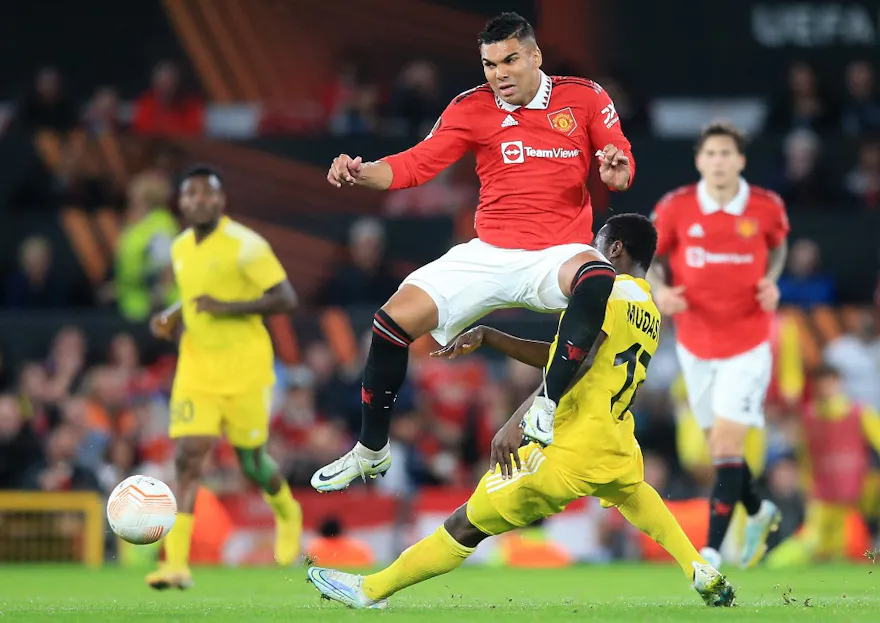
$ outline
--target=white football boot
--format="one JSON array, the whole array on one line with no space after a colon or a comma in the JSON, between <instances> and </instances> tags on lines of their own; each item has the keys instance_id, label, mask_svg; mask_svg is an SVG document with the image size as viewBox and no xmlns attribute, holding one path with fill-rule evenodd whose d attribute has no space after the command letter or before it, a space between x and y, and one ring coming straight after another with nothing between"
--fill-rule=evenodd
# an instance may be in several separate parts
<instances>
[{"instance_id":1,"label":"white football boot","mask_svg":"<svg viewBox=\"0 0 880 623\"><path fill-rule=\"evenodd\" d=\"M705 547L700 550L700 556L708 562L710 566L716 569L720 569L722 565L722 556L715 548Z\"/></svg>"},{"instance_id":2,"label":"white football boot","mask_svg":"<svg viewBox=\"0 0 880 623\"><path fill-rule=\"evenodd\" d=\"M538 395L523 417L521 424L524 437L537 442L545 446L552 444L554 437L554 426L556 406L554 401L544 396Z\"/></svg>"},{"instance_id":3,"label":"white football boot","mask_svg":"<svg viewBox=\"0 0 880 623\"><path fill-rule=\"evenodd\" d=\"M744 543L741 564L744 568L749 568L758 564L763 558L767 550L767 539L769 534L778 530L782 519L782 513L774 503L768 500L762 500L759 511L753 516L749 516L746 521Z\"/></svg>"},{"instance_id":4,"label":"white football boot","mask_svg":"<svg viewBox=\"0 0 880 623\"><path fill-rule=\"evenodd\" d=\"M694 573L693 588L699 593L706 605L713 607L729 607L735 605L735 590L723 575L712 566L693 562Z\"/></svg>"},{"instance_id":5,"label":"white football boot","mask_svg":"<svg viewBox=\"0 0 880 623\"><path fill-rule=\"evenodd\" d=\"M335 461L316 471L311 479L311 486L320 492L340 491L346 489L357 478L364 480L385 474L391 467L392 459L389 445L378 451L371 450L358 443L353 449Z\"/></svg>"},{"instance_id":6,"label":"white football boot","mask_svg":"<svg viewBox=\"0 0 880 623\"><path fill-rule=\"evenodd\" d=\"M364 576L342 572L328 568L312 567L307 570L308 581L314 585L323 597L343 604L350 608L359 609L383 609L387 607L387 599L373 600L367 597L362 588Z\"/></svg>"}]
</instances>

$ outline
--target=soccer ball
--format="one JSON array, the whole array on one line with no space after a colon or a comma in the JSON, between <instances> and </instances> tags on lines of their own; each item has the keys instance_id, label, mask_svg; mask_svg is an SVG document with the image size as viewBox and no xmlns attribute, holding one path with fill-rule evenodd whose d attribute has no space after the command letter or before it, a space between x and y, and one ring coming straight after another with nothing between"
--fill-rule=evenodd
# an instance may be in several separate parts
<instances>
[{"instance_id":1,"label":"soccer ball","mask_svg":"<svg viewBox=\"0 0 880 623\"><path fill-rule=\"evenodd\" d=\"M130 477L119 483L109 496L107 507L107 516L111 529L124 540L133 544L144 545L154 543L163 538L172 528L175 522L177 513L177 503L172 491L163 481L147 476L138 475Z\"/></svg>"}]
</instances>

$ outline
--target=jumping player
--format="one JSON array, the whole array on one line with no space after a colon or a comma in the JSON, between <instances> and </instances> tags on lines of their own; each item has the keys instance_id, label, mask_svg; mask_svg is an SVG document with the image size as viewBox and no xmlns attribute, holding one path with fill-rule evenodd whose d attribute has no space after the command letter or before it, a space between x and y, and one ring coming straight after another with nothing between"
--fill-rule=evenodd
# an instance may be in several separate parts
<instances>
[{"instance_id":1,"label":"jumping player","mask_svg":"<svg viewBox=\"0 0 880 623\"><path fill-rule=\"evenodd\" d=\"M296 305L296 294L268 243L254 231L224 216L226 198L220 175L209 167L198 167L185 174L180 189L180 209L191 226L176 239L171 250L175 278L181 294L181 303L154 317L150 325L156 337L173 340L180 336L180 352L171 399L170 437L176 440L176 495L179 511L174 529L165 539L166 560L159 570L147 576L147 583L154 588L187 588L193 584L188 562L195 500L206 458L223 432L234 448L244 475L262 490L276 517L275 561L286 566L298 558L302 523L300 508L266 449L270 403L274 381L272 344L261 317L291 311Z\"/></svg>"},{"instance_id":2,"label":"jumping player","mask_svg":"<svg viewBox=\"0 0 880 623\"><path fill-rule=\"evenodd\" d=\"M625 191L633 181L634 165L629 141L623 135L615 106L600 85L582 78L552 77L541 72L542 56L530 24L516 13L505 13L489 21L478 40L487 83L457 96L447 107L425 140L408 150L371 163L343 154L335 158L326 179L335 186L354 185L380 190L406 189L429 181L469 151L475 152L481 189L476 225L477 239L454 247L439 259L413 272L374 317L372 341L363 376L362 427L359 442L352 451L316 472L311 482L318 491L344 490L352 480L383 474L392 465L388 439L393 402L406 374L409 344L428 332L443 346L469 325L496 309L522 307L541 312L567 311L559 332L561 342L546 380L546 392L537 397L524 418L530 429L551 431L554 411L598 334L614 280L614 270L592 246L592 209L586 183L593 158L598 158L600 178L613 190Z\"/></svg>"},{"instance_id":3,"label":"jumping player","mask_svg":"<svg viewBox=\"0 0 880 623\"><path fill-rule=\"evenodd\" d=\"M767 533L777 528L781 517L774 503L760 498L755 489L752 474L743 457L748 430L764 427L764 401L772 371L770 338L771 316L778 306L779 292L776 282L784 267L789 227L784 205L776 194L748 184L741 176L745 161L743 137L735 127L718 122L704 129L696 146L696 166L701 176L700 182L668 193L656 206L654 218L658 233L658 256L668 256L671 275L656 261L649 274L660 312L674 317L677 333L677 349L692 412L705 433L716 474L711 500L708 545L701 553L715 568L721 565L720 551L735 505L741 501L749 516L746 524L745 541L739 564L749 566L757 563L765 553Z\"/></svg>"},{"instance_id":4,"label":"jumping player","mask_svg":"<svg viewBox=\"0 0 880 623\"><path fill-rule=\"evenodd\" d=\"M324 596L355 608L385 608L387 598L401 589L456 569L473 553L480 542L561 512L571 502L584 496L600 496L606 504L617 506L624 516L669 551L708 606L731 606L735 595L729 583L699 555L655 490L645 482L642 455L634 434L634 422L630 407L658 343L660 315L652 300L648 284L641 278L651 261L657 241L655 229L645 217L629 214L611 217L596 238L596 247L610 260L618 272L599 337L590 352L571 391L561 401L555 423L554 443L545 447L533 442L523 447L521 421L530 401L523 404L493 439L489 472L484 475L467 504L455 511L436 532L406 550L389 568L365 577L317 567L309 569L308 578ZM553 365L552 353L560 346L558 333L553 344L523 340L495 331L478 328L465 334L438 354L453 356L471 351L482 343L498 348L508 355L535 366Z\"/></svg>"}]
</instances>

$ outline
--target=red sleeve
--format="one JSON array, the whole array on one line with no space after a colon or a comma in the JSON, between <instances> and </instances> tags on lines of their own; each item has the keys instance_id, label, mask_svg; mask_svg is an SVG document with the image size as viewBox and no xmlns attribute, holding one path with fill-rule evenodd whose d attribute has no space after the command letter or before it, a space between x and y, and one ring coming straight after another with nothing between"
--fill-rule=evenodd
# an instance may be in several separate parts
<instances>
[{"instance_id":1,"label":"red sleeve","mask_svg":"<svg viewBox=\"0 0 880 623\"><path fill-rule=\"evenodd\" d=\"M182 120L181 134L188 136L198 136L203 133L205 108L202 101L197 98L192 98L187 100L185 110Z\"/></svg>"},{"instance_id":2,"label":"red sleeve","mask_svg":"<svg viewBox=\"0 0 880 623\"><path fill-rule=\"evenodd\" d=\"M150 134L154 131L155 125L154 112L151 99L147 93L138 98L135 102L131 127L134 133L142 135L146 135Z\"/></svg>"},{"instance_id":3,"label":"red sleeve","mask_svg":"<svg viewBox=\"0 0 880 623\"><path fill-rule=\"evenodd\" d=\"M633 155L631 145L625 136L622 130L618 113L608 93L595 83L595 94L592 98L593 103L588 113L587 126L591 145L594 152L603 149L606 145L611 144L622 150L629 159L631 175L629 181L629 186L631 186L635 177L636 165Z\"/></svg>"},{"instance_id":4,"label":"red sleeve","mask_svg":"<svg viewBox=\"0 0 880 623\"><path fill-rule=\"evenodd\" d=\"M461 158L471 147L471 131L467 121L467 116L464 112L465 102L451 103L440 116L431 131L424 140L407 150L382 159L392 166L393 177L389 190L408 188L422 184L434 178L443 170Z\"/></svg>"},{"instance_id":5,"label":"red sleeve","mask_svg":"<svg viewBox=\"0 0 880 623\"><path fill-rule=\"evenodd\" d=\"M771 212L768 227L765 237L768 248L773 249L779 247L787 237L790 230L790 226L787 216L785 205L780 196L773 192L769 193Z\"/></svg>"},{"instance_id":6,"label":"red sleeve","mask_svg":"<svg viewBox=\"0 0 880 623\"><path fill-rule=\"evenodd\" d=\"M668 255L675 248L676 244L675 230L671 212L671 202L667 195L658 202L652 215L652 219L658 235L657 246L655 254L658 256Z\"/></svg>"}]
</instances>

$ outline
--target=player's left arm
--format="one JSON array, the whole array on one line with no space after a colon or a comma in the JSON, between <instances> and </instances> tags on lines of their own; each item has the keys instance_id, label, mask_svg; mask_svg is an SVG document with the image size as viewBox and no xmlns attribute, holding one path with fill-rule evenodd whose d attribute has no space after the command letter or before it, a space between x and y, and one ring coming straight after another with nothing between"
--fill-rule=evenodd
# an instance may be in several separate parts
<instances>
[{"instance_id":1,"label":"player's left arm","mask_svg":"<svg viewBox=\"0 0 880 623\"><path fill-rule=\"evenodd\" d=\"M297 306L297 295L283 268L267 242L261 238L257 237L244 243L239 259L239 266L244 276L263 291L263 296L253 300L233 301L219 301L207 295L196 298L197 311L211 313L217 315L270 315L282 313L290 313Z\"/></svg>"},{"instance_id":2,"label":"player's left arm","mask_svg":"<svg viewBox=\"0 0 880 623\"><path fill-rule=\"evenodd\" d=\"M757 299L762 308L766 311L774 311L778 306L780 295L777 283L784 270L788 251L787 236L790 228L784 204L778 196L774 194L770 197L773 203L770 223L766 233L765 238L768 248L768 265L764 276L759 282L757 288Z\"/></svg>"},{"instance_id":3,"label":"player's left arm","mask_svg":"<svg viewBox=\"0 0 880 623\"><path fill-rule=\"evenodd\" d=\"M862 430L865 437L876 453L880 453L880 412L869 406L865 406L862 410L860 419L861 419Z\"/></svg>"},{"instance_id":4,"label":"player's left arm","mask_svg":"<svg viewBox=\"0 0 880 623\"><path fill-rule=\"evenodd\" d=\"M612 100L605 90L596 85L595 93L588 108L587 130L592 148L599 150L596 154L600 162L599 174L602 180L612 191L625 191L631 186L635 173L635 163L631 145L622 130L619 116Z\"/></svg>"}]
</instances>

